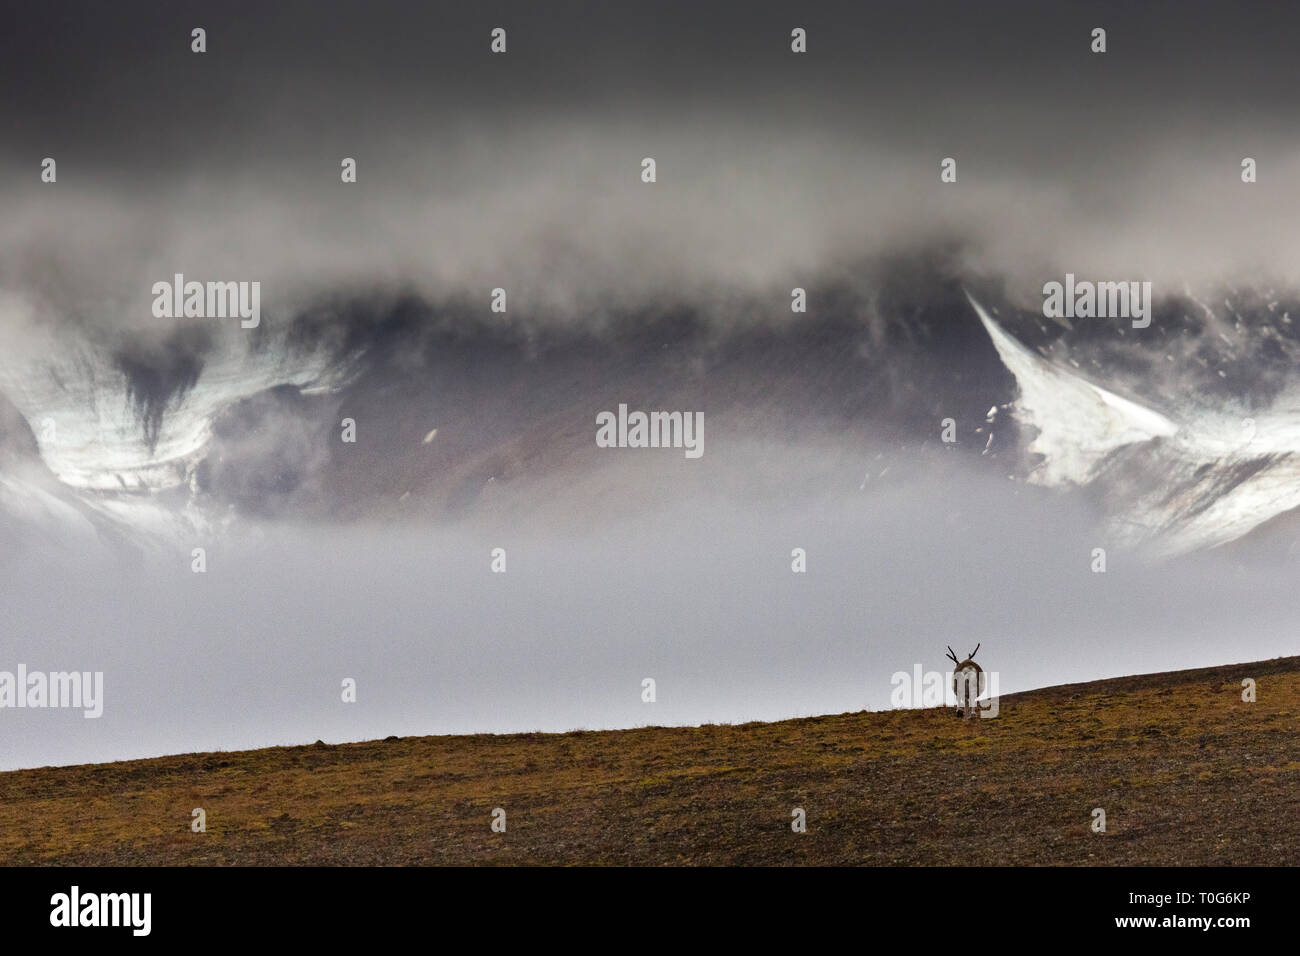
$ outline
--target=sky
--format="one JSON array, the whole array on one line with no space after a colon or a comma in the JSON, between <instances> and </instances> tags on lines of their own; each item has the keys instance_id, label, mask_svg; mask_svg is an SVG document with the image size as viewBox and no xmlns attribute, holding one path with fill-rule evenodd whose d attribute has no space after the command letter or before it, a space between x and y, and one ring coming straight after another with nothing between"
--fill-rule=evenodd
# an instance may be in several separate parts
<instances>
[{"instance_id":1,"label":"sky","mask_svg":"<svg viewBox=\"0 0 1300 956\"><path fill-rule=\"evenodd\" d=\"M236 530L208 512L209 571L191 574L189 546L122 562L96 545L15 538L1 559L0 668L104 671L105 714L1 710L0 768L404 734L549 730L763 719L887 706L894 672L944 668L944 648L975 646L1006 692L1077 680L1263 658L1290 652L1289 565L1216 552L1157 567L1115 550L1105 576L1088 567L1104 502L1027 487L1014 461L946 458L916 426L960 399L962 427L1016 392L960 295L960 283L995 289L1002 306L1037 310L1042 285L1065 275L1152 281L1156 298L1225 283L1296 285L1300 260L1294 11L1274 3L653 3L155 3L10 5L0 26L0 392L42 370L136 370L132 386L168 395L189 369L237 368L249 350L384 355L332 399L290 400L269 373L220 420L205 470ZM620 450L600 458L586 436L594 414L624 400L705 408L704 464ZM180 273L197 280L260 280L266 326L253 338L230 326L178 326L151 313L152 285ZM827 291L812 309L831 345L791 358L767 329L804 321L787 308L792 286ZM345 461L334 436L342 414L361 420L360 458ZM452 506L394 513L399 495L437 488ZM1 408L0 452L35 435ZM680 315L691 333L635 332L639 321ZM420 438L436 425L436 467L425 481ZM509 288L507 318L485 309L494 287ZM808 574L790 572L792 548L808 551ZM488 570L495 546L507 548L508 573ZM492 28L507 29L506 53L489 51ZM343 158L357 160L357 183L340 182ZM807 30L807 53L790 51L793 28ZM192 28L206 29L206 53L191 52ZM1257 160L1258 182L1242 183L1244 157ZM45 157L57 160L57 182L40 181ZM357 680L357 703L340 700L345 678ZM940 181L943 159L956 159L957 181ZM1106 29L1106 53L1090 51L1095 27ZM643 158L656 159L656 182L641 181ZM657 680L658 700L641 700L643 679ZM111 390L100 411L130 405Z\"/></svg>"},{"instance_id":2,"label":"sky","mask_svg":"<svg viewBox=\"0 0 1300 956\"><path fill-rule=\"evenodd\" d=\"M539 311L570 316L600 297L653 298L663 287L758 286L781 274L841 269L868 252L959 236L971 268L1007 278L1020 298L1037 296L1045 274L1130 274L1155 280L1157 290L1254 269L1294 279L1297 153L1290 98L1297 69L1286 45L1291 13L1275 4L998 4L986 11L963 4L656 4L651 7L398 4L63 4L9 12L0 54L4 101L4 280L84 312L111 295L119 322L140 314L140 272L152 275L187 262L266 277L282 300L322 282L406 282L432 296L509 280ZM57 191L32 174L47 155L59 161ZM654 190L642 188L639 162L652 155L659 166ZM356 189L341 188L341 158L358 160ZM808 53L789 52L792 26L808 29ZM204 23L208 52L190 53L189 30ZM507 28L507 53L488 52L492 26ZM956 158L958 182L939 183L939 162ZM1257 159L1258 182L1240 183L1242 158ZM1091 29L1107 28L1107 53L1091 53Z\"/></svg>"}]
</instances>

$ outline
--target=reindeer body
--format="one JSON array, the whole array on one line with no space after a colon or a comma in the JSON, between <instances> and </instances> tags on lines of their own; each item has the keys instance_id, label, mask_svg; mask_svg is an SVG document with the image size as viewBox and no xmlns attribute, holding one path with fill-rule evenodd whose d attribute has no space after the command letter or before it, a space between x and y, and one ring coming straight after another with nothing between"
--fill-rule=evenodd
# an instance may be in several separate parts
<instances>
[{"instance_id":1,"label":"reindeer body","mask_svg":"<svg viewBox=\"0 0 1300 956\"><path fill-rule=\"evenodd\" d=\"M985 682L982 669L973 659L981 644L977 644L976 648L963 660L959 660L949 645L948 656L954 662L953 687L957 705L956 715L972 719L978 711L977 698L985 691Z\"/></svg>"}]
</instances>

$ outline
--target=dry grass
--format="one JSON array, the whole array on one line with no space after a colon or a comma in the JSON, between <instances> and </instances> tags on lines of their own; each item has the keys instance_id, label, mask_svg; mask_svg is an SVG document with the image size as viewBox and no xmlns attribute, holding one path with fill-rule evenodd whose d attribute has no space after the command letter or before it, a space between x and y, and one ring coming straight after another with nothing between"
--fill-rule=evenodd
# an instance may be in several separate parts
<instances>
[{"instance_id":1,"label":"dry grass","mask_svg":"<svg viewBox=\"0 0 1300 956\"><path fill-rule=\"evenodd\" d=\"M961 721L944 710L856 713L761 724L575 733L433 737L195 755L0 774L0 862L25 864L1300 864L1300 657L1272 661L1058 687L1003 698L998 719ZM1258 702L1243 703L1239 681L1248 675L1258 680ZM808 833L792 833L789 814L796 805L807 811ZM1106 809L1108 833L1089 832L1092 808ZM190 810L206 808L208 832L190 832ZM492 808L507 809L507 833L490 832Z\"/></svg>"}]
</instances>

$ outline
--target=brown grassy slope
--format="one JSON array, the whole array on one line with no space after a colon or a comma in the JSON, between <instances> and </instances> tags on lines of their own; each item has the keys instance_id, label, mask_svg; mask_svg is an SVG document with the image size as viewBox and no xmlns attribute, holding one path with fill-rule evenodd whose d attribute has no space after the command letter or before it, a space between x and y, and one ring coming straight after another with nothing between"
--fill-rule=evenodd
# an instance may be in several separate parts
<instances>
[{"instance_id":1,"label":"brown grassy slope","mask_svg":"<svg viewBox=\"0 0 1300 956\"><path fill-rule=\"evenodd\" d=\"M195 755L0 774L0 862L83 864L397 864L498 863L525 864L1300 864L1300 657L1064 686L1004 697L997 719L962 721L943 710L843 714L763 724L547 734L450 736ZM1088 828L1094 806L1107 812L1108 833L1095 835ZM490 832L490 813L496 806L507 810L507 833ZM191 809L206 808L208 832L189 831ZM1258 702L1241 701L1241 677L1258 681ZM808 833L790 831L793 807L806 808Z\"/></svg>"}]
</instances>

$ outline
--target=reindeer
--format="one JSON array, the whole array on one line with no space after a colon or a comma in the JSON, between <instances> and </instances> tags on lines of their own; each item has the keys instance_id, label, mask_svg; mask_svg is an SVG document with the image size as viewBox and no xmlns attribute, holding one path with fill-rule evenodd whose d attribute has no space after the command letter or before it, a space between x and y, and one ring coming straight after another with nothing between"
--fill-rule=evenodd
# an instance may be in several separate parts
<instances>
[{"instance_id":1,"label":"reindeer","mask_svg":"<svg viewBox=\"0 0 1300 956\"><path fill-rule=\"evenodd\" d=\"M973 659L981 646L978 642L976 648L968 654L965 660L959 660L952 648L948 646L948 657L954 662L953 687L957 703L956 716L970 718L976 716L978 709L977 698L984 692L986 684L982 669Z\"/></svg>"}]
</instances>

